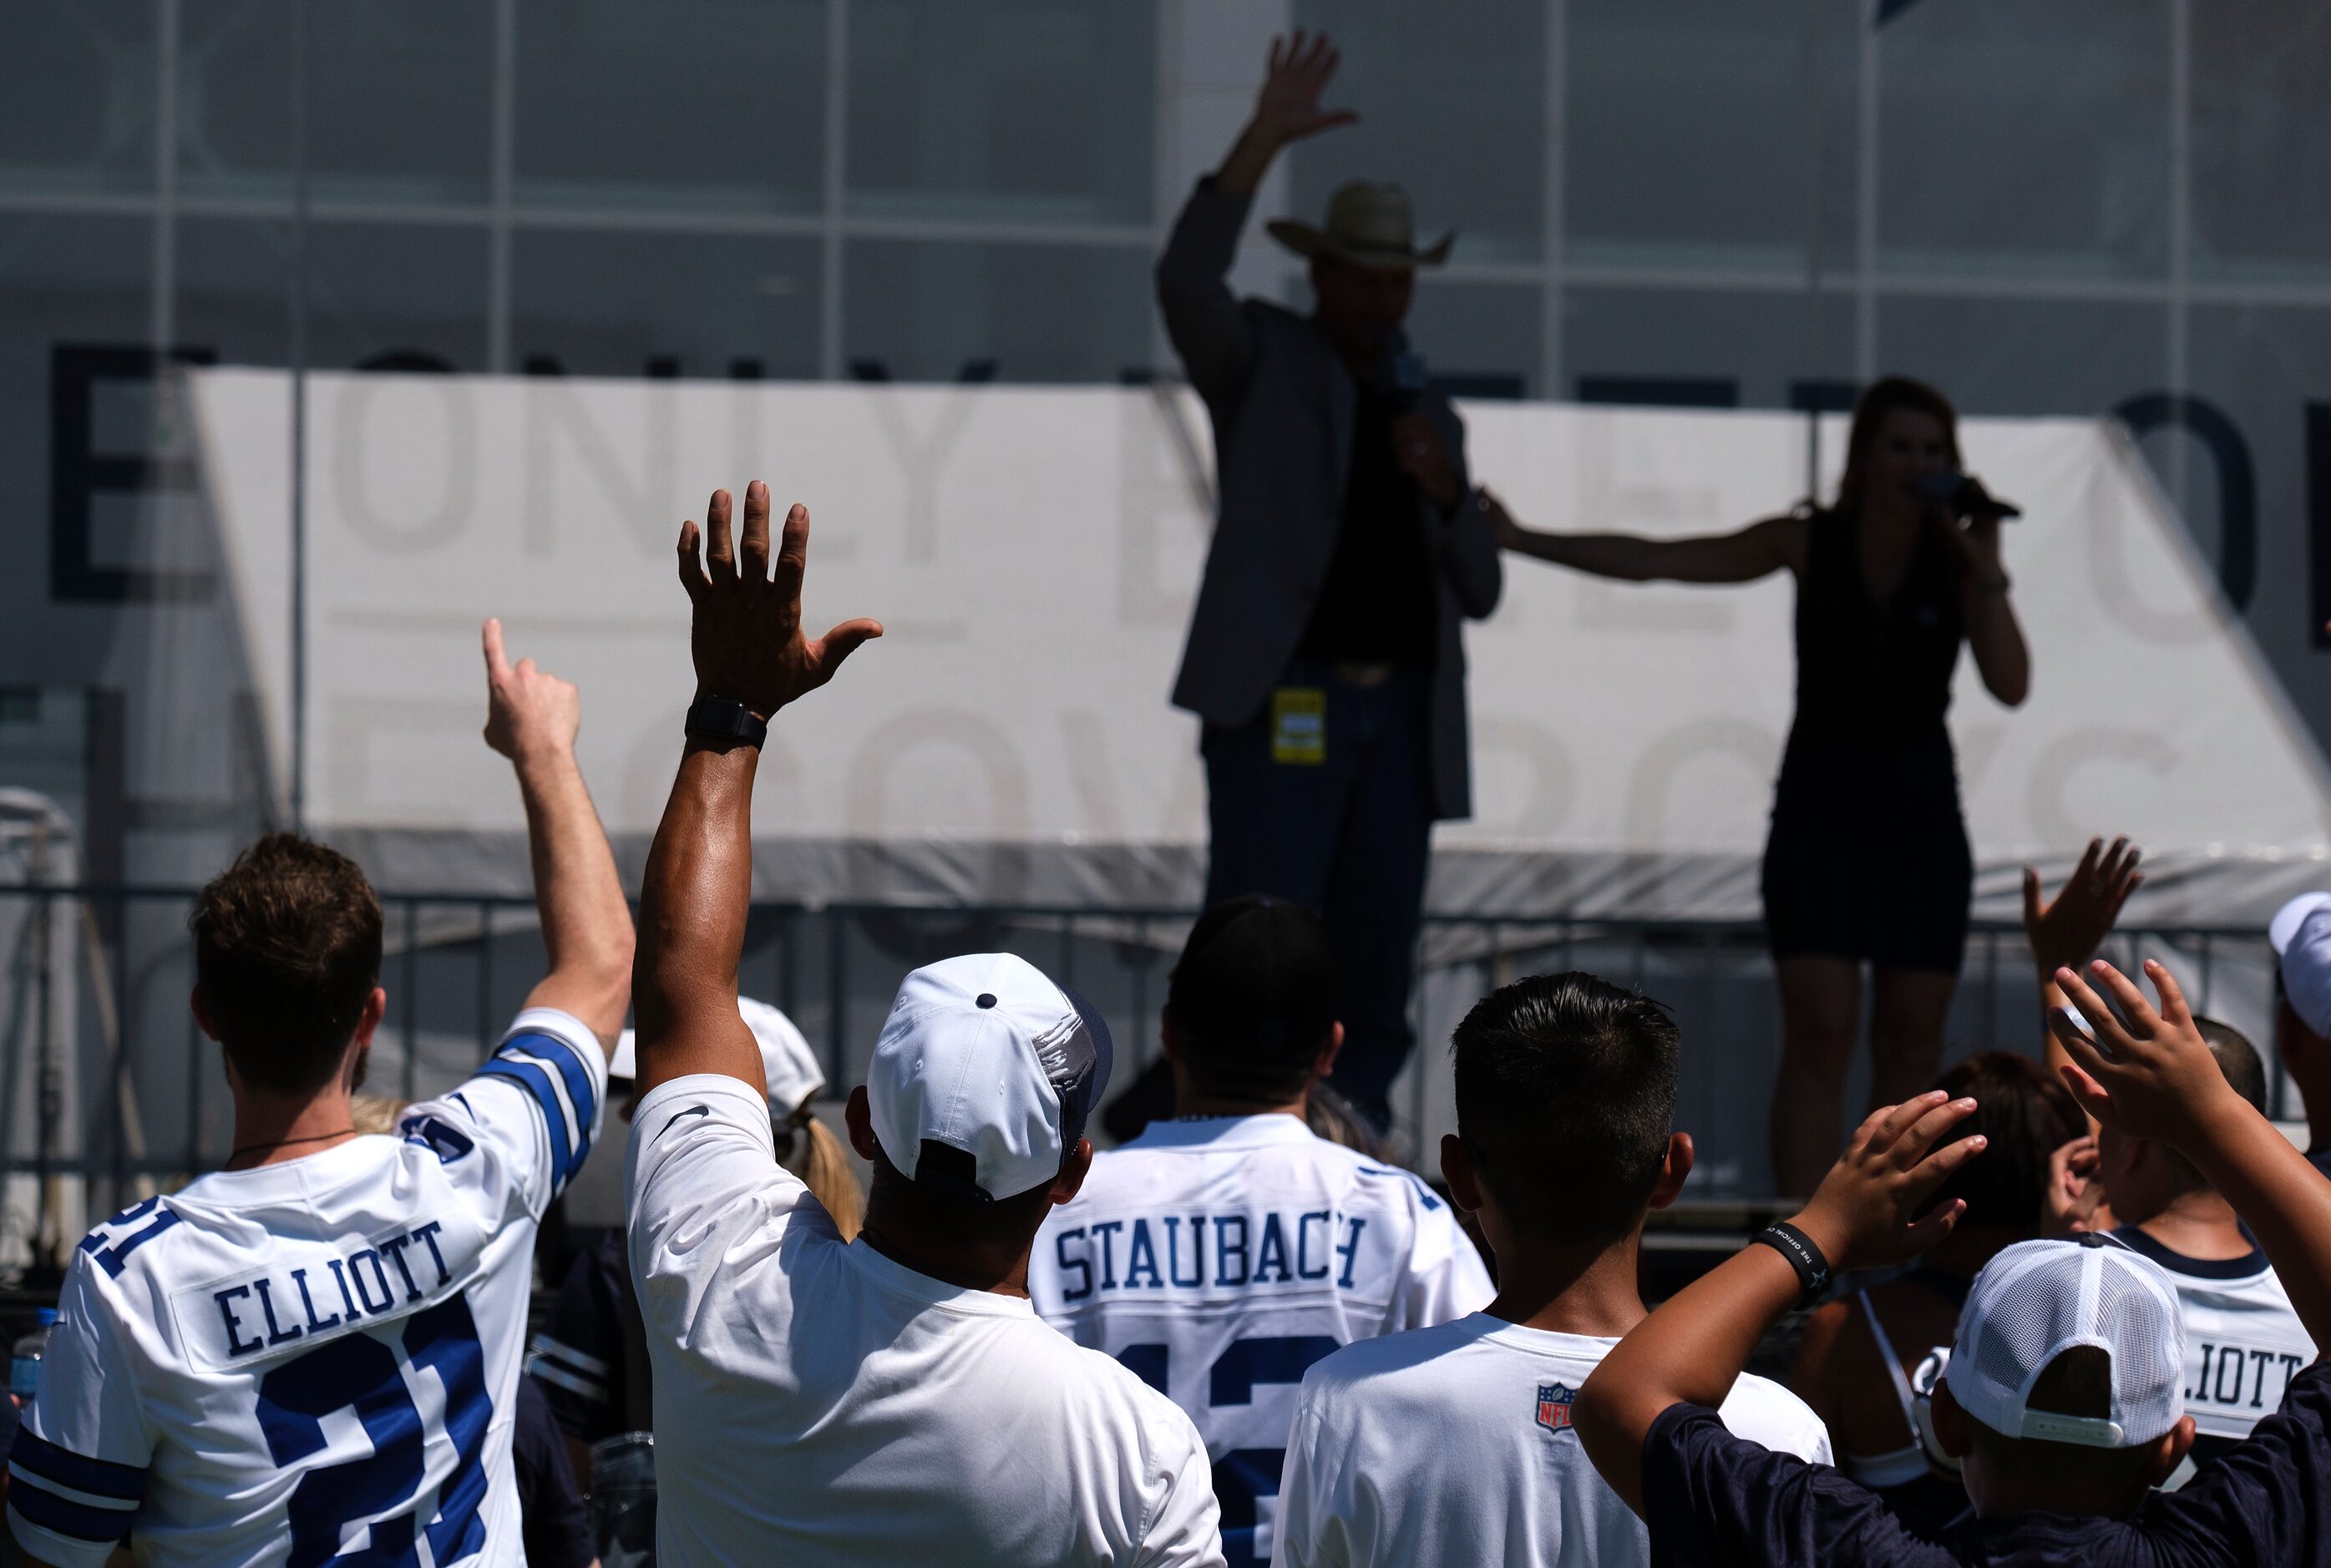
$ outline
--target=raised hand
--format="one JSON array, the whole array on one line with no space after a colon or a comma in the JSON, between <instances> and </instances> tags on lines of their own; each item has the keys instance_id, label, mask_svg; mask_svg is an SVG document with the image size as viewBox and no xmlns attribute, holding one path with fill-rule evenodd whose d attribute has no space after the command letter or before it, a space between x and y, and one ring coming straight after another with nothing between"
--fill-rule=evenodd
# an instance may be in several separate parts
<instances>
[{"instance_id":1,"label":"raised hand","mask_svg":"<svg viewBox=\"0 0 2331 1568\"><path fill-rule=\"evenodd\" d=\"M482 736L493 750L516 763L530 755L570 753L579 727L580 710L578 688L540 670L532 658L522 659L514 668L507 660L502 626L498 619L488 619L482 627L482 646L488 678L489 713Z\"/></svg>"},{"instance_id":2,"label":"raised hand","mask_svg":"<svg viewBox=\"0 0 2331 1568\"><path fill-rule=\"evenodd\" d=\"M1358 118L1353 111L1323 109L1320 97L1341 61L1327 34L1308 35L1299 29L1290 39L1272 38L1268 69L1251 122L1253 130L1268 139L1273 147L1340 126L1356 123Z\"/></svg>"},{"instance_id":3,"label":"raised hand","mask_svg":"<svg viewBox=\"0 0 2331 1568\"><path fill-rule=\"evenodd\" d=\"M2102 959L2088 965L2091 974L2119 1009L2117 1015L2100 993L2069 967L2057 970L2054 979L2093 1032L2094 1039L2061 1007L2050 1016L2050 1026L2070 1061L2060 1070L2091 1117L2130 1136L2159 1139L2184 1149L2190 1145L2205 1115L2229 1097L2236 1098L2197 1027L2181 989L2164 966L2147 959L2142 968L2160 998L2158 1009L2147 1002L2139 987Z\"/></svg>"},{"instance_id":4,"label":"raised hand","mask_svg":"<svg viewBox=\"0 0 2331 1568\"><path fill-rule=\"evenodd\" d=\"M716 489L708 504L706 564L699 564L699 531L693 520L682 523L678 544L679 572L693 607L690 644L699 697L718 696L740 701L764 721L781 708L828 681L844 659L864 642L883 634L879 622L858 618L835 625L821 639L806 639L800 629L801 590L805 570L809 529L809 512L796 502L785 518L772 579L768 487L756 480L747 486L741 550L731 545L729 492Z\"/></svg>"},{"instance_id":5,"label":"raised hand","mask_svg":"<svg viewBox=\"0 0 2331 1568\"><path fill-rule=\"evenodd\" d=\"M2078 968L2090 959L2113 928L2125 904L2145 879L2137 866L2142 852L2124 835L2116 838L2107 851L2101 838L2092 838L2074 871L2053 899L2043 899L2038 870L2026 867L2023 880L2023 924L2035 962L2043 976L2063 967Z\"/></svg>"},{"instance_id":6,"label":"raised hand","mask_svg":"<svg viewBox=\"0 0 2331 1568\"><path fill-rule=\"evenodd\" d=\"M1955 1200L1913 1221L1912 1216L1954 1171L1981 1153L1988 1141L1979 1134L1936 1148L1948 1131L1976 1108L1973 1098L1949 1099L1944 1091L1933 1090L1897 1106L1881 1107L1867 1117L1794 1222L1822 1249L1835 1272L1907 1260L1938 1241L1955 1224L1965 1207L1963 1200Z\"/></svg>"}]
</instances>

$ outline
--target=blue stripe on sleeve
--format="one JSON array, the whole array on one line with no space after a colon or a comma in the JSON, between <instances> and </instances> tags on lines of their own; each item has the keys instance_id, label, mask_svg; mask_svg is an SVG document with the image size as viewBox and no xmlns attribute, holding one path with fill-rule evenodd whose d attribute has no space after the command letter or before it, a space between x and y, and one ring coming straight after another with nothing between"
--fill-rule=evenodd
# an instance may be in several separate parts
<instances>
[{"instance_id":1,"label":"blue stripe on sleeve","mask_svg":"<svg viewBox=\"0 0 2331 1568\"><path fill-rule=\"evenodd\" d=\"M574 1046L552 1034L530 1031L504 1041L503 1050L515 1046L552 1064L557 1069L566 1088L568 1099L576 1113L578 1142L573 1164L577 1170L589 1152L598 1104L591 1073Z\"/></svg>"},{"instance_id":2,"label":"blue stripe on sleeve","mask_svg":"<svg viewBox=\"0 0 2331 1568\"><path fill-rule=\"evenodd\" d=\"M142 1499L147 1475L143 1468L80 1455L39 1437L27 1427L19 1427L8 1459L35 1477L80 1492L121 1499L133 1505Z\"/></svg>"},{"instance_id":3,"label":"blue stripe on sleeve","mask_svg":"<svg viewBox=\"0 0 2331 1568\"><path fill-rule=\"evenodd\" d=\"M572 1153L564 1108L548 1072L537 1064L496 1055L479 1069L479 1077L501 1077L519 1085L534 1098L545 1119L549 1137L554 1193L563 1186L573 1170Z\"/></svg>"},{"instance_id":4,"label":"blue stripe on sleeve","mask_svg":"<svg viewBox=\"0 0 2331 1568\"><path fill-rule=\"evenodd\" d=\"M127 1537L134 1512L94 1507L73 1502L33 1486L10 1487L8 1500L8 1510L33 1525L67 1537L92 1543L112 1544Z\"/></svg>"}]
</instances>

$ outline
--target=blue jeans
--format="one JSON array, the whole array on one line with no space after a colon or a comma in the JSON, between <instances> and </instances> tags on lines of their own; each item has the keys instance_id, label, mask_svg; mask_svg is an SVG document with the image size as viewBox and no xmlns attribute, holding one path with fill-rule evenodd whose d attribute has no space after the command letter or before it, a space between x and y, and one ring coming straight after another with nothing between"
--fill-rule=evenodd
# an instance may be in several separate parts
<instances>
[{"instance_id":1,"label":"blue jeans","mask_svg":"<svg viewBox=\"0 0 2331 1568\"><path fill-rule=\"evenodd\" d=\"M1325 692L1325 755L1318 763L1274 762L1272 703L1242 726L1205 726L1201 746L1209 787L1210 855L1207 903L1260 891L1318 910L1324 920L1338 969L1337 1012L1346 1036L1332 1078L1336 1088L1379 1129L1390 1125L1389 1090L1414 1042L1407 1013L1429 856L1432 808L1426 729L1427 672L1399 669L1374 687L1340 680L1330 663L1298 659L1282 683Z\"/></svg>"}]
</instances>

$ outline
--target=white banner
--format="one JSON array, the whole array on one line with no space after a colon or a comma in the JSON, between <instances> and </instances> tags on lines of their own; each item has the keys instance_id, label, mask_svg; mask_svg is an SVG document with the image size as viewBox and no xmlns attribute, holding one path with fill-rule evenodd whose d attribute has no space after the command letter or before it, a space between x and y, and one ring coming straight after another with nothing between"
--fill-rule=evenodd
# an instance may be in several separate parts
<instances>
[{"instance_id":1,"label":"white banner","mask_svg":"<svg viewBox=\"0 0 2331 1568\"><path fill-rule=\"evenodd\" d=\"M512 648L583 687L582 761L611 831L644 835L662 810L691 684L672 539L712 489L759 477L813 514L807 618L880 617L889 635L775 725L755 820L757 835L954 854L969 846L1190 847L1204 836L1195 722L1166 704L1206 538L1204 418L1194 401L1114 388L1035 389L325 375L309 377L307 738L310 820L329 832L516 833L523 820L506 767L482 746L479 622L502 616ZM2132 451L2099 422L1970 420L1962 432L1968 465L2028 513L2008 529L2007 563L2035 663L2031 699L2012 714L1991 701L1963 659L1953 717L1970 829L1983 863L2060 856L2093 832L2131 832L2158 857L2319 860L2331 841L2326 769ZM1504 603L1469 631L1478 815L1441 830L1441 848L1575 857L1691 858L1754 864L1793 700L1792 585L1784 576L1738 589L1617 585L1509 557ZM1531 526L1675 534L1724 530L1784 508L1802 491L1805 423L1789 414L1468 404L1472 468ZM288 376L274 370L194 372L203 462L252 656L280 789L290 748ZM1822 441L1833 468L1845 432L1832 420Z\"/></svg>"}]
</instances>

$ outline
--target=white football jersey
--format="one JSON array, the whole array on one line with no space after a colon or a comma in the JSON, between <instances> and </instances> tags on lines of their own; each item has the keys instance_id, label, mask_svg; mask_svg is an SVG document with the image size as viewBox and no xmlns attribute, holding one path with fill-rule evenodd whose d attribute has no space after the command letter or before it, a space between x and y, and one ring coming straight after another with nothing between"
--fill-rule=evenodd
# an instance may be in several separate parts
<instances>
[{"instance_id":1,"label":"white football jersey","mask_svg":"<svg viewBox=\"0 0 2331 1568\"><path fill-rule=\"evenodd\" d=\"M2169 1249L2133 1224L2116 1230L2115 1236L2163 1268L2178 1295L2186 1345L2185 1407L2202 1437L2246 1439L2260 1419L2278 1411L2291 1380L2317 1359L2317 1347L2296 1314L2279 1278L2260 1249L2239 1259L2198 1259Z\"/></svg>"},{"instance_id":2,"label":"white football jersey","mask_svg":"<svg viewBox=\"0 0 2331 1568\"><path fill-rule=\"evenodd\" d=\"M522 1011L491 1060L456 1092L410 1107L395 1137L367 1136L285 1163L210 1175L116 1215L83 1240L67 1278L39 1389L11 1457L8 1517L27 1553L64 1568L98 1568L126 1535L139 1563L176 1564L523 1563L510 1442L538 1223L545 1208L582 1163L596 1130L607 1078L604 1051L585 1024L559 1011Z\"/></svg>"},{"instance_id":3,"label":"white football jersey","mask_svg":"<svg viewBox=\"0 0 2331 1568\"><path fill-rule=\"evenodd\" d=\"M1651 1563L1647 1528L1594 1469L1569 1420L1574 1396L1618 1339L1536 1330L1479 1314L1458 1322L1356 1345L1321 1363L1306 1376L1288 1449L1275 1562L1290 1568L1624 1568ZM1811 1409L1781 1385L1746 1373L1736 1379L1718 1414L1734 1434L1821 1465L1832 1462L1827 1430Z\"/></svg>"},{"instance_id":4,"label":"white football jersey","mask_svg":"<svg viewBox=\"0 0 2331 1568\"><path fill-rule=\"evenodd\" d=\"M1416 1176L1315 1136L1298 1117L1276 1114L1153 1122L1137 1139L1098 1156L1077 1199L1054 1210L1036 1240L1028 1284L1039 1313L1079 1343L1114 1356L1188 1411L1208 1445L1228 1562L1268 1562L1270 1518L1298 1387L1311 1364L1354 1341L1459 1318L1485 1306L1496 1294L1480 1258L1447 1204Z\"/></svg>"}]
</instances>

